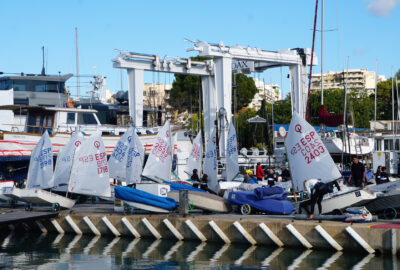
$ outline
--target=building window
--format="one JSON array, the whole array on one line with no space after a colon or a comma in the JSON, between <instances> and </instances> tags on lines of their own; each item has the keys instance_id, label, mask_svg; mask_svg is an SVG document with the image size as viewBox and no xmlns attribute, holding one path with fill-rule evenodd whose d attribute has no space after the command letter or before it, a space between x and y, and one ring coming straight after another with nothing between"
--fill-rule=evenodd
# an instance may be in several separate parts
<instances>
[{"instance_id":1,"label":"building window","mask_svg":"<svg viewBox=\"0 0 400 270\"><path fill-rule=\"evenodd\" d=\"M73 113L69 112L68 114L67 112L67 124L71 124L74 125L75 123L75 113Z\"/></svg>"},{"instance_id":2,"label":"building window","mask_svg":"<svg viewBox=\"0 0 400 270\"><path fill-rule=\"evenodd\" d=\"M86 124L97 124L97 122L93 114L91 113L79 113L78 118L78 123L79 125Z\"/></svg>"}]
</instances>

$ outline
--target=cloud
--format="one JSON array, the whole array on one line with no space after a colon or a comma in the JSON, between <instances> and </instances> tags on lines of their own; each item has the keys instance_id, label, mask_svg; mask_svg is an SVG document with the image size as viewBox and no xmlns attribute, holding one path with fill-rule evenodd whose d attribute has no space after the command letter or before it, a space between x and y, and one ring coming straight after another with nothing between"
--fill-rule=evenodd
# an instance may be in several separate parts
<instances>
[{"instance_id":1,"label":"cloud","mask_svg":"<svg viewBox=\"0 0 400 270\"><path fill-rule=\"evenodd\" d=\"M388 16L395 7L399 4L400 4L400 0L368 0L368 5L366 9L375 16L382 17Z\"/></svg>"}]
</instances>

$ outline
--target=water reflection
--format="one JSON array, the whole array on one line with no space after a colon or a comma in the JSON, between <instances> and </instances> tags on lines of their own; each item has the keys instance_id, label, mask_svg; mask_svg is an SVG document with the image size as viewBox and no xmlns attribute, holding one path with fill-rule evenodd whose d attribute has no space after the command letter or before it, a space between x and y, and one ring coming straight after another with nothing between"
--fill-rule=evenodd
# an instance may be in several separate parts
<instances>
[{"instance_id":1,"label":"water reflection","mask_svg":"<svg viewBox=\"0 0 400 270\"><path fill-rule=\"evenodd\" d=\"M380 256L361 254L350 254L343 252L306 250L263 247L244 245L226 245L214 243L205 243L185 241L177 241L119 238L92 236L58 235L52 234L20 234L15 233L7 235L0 235L0 268L39 269L174 269L261 269L361 269L397 269L399 261L396 257L388 256Z\"/></svg>"}]
</instances>

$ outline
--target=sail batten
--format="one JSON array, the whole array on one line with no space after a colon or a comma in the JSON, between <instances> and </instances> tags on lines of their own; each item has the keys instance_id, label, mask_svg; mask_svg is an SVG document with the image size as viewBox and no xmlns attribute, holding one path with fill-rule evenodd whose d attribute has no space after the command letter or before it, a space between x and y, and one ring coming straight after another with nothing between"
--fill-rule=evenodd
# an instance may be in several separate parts
<instances>
[{"instance_id":1,"label":"sail batten","mask_svg":"<svg viewBox=\"0 0 400 270\"><path fill-rule=\"evenodd\" d=\"M324 182L329 182L342 177L338 169L324 144L322 142L318 134L313 127L296 112L294 112L291 121L288 134L285 142L288 159L295 190L300 191L304 189L303 182L309 179L318 179Z\"/></svg>"}]
</instances>

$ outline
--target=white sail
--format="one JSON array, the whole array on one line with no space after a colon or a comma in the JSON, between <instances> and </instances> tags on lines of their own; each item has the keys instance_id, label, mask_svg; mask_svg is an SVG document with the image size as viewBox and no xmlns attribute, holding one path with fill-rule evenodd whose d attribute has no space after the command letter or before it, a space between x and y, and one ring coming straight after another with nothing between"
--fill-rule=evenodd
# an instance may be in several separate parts
<instances>
[{"instance_id":1,"label":"white sail","mask_svg":"<svg viewBox=\"0 0 400 270\"><path fill-rule=\"evenodd\" d=\"M309 123L299 116L298 112L294 112L291 121L288 133L285 142L288 159L295 190L300 191L304 189L303 184L304 181L310 179L319 179L323 182L328 182L341 177L341 175L337 167L333 161L327 149L321 140L318 134L315 130Z\"/></svg>"},{"instance_id":2,"label":"white sail","mask_svg":"<svg viewBox=\"0 0 400 270\"><path fill-rule=\"evenodd\" d=\"M201 164L203 152L202 145L202 139L201 132L199 132L193 142L192 148L187 162L187 167L185 171L187 174L191 176L193 174L193 170L196 169L198 170L198 175L201 175Z\"/></svg>"},{"instance_id":3,"label":"white sail","mask_svg":"<svg viewBox=\"0 0 400 270\"><path fill-rule=\"evenodd\" d=\"M172 163L172 141L169 122L168 120L158 133L154 143L150 154L143 171L143 175L147 177L159 180L170 180L171 169Z\"/></svg>"},{"instance_id":4,"label":"white sail","mask_svg":"<svg viewBox=\"0 0 400 270\"><path fill-rule=\"evenodd\" d=\"M238 159L238 155L237 140L235 126L234 128L233 123L232 120L229 127L227 143L226 158L226 173L227 181L231 181L238 175L239 171Z\"/></svg>"},{"instance_id":5,"label":"white sail","mask_svg":"<svg viewBox=\"0 0 400 270\"><path fill-rule=\"evenodd\" d=\"M53 173L53 161L52 144L49 137L47 130L46 130L32 152L30 160L27 178L27 188L36 188L45 189L53 187L52 175Z\"/></svg>"},{"instance_id":6,"label":"white sail","mask_svg":"<svg viewBox=\"0 0 400 270\"><path fill-rule=\"evenodd\" d=\"M61 190L66 191L69 179L73 161L75 150L83 143L84 137L81 132L76 132L72 134L69 142L61 149L57 156L57 160L53 177L53 183L56 190Z\"/></svg>"},{"instance_id":7,"label":"white sail","mask_svg":"<svg viewBox=\"0 0 400 270\"><path fill-rule=\"evenodd\" d=\"M208 187L215 192L218 192L219 187L217 177L217 159L216 138L216 133L215 129L214 129L211 134L206 146L206 151L205 158L203 166L203 173L208 175Z\"/></svg>"},{"instance_id":8,"label":"white sail","mask_svg":"<svg viewBox=\"0 0 400 270\"><path fill-rule=\"evenodd\" d=\"M109 173L110 177L119 180L125 180L126 178L126 165L127 161L129 140L132 140L132 137L134 132L134 128L131 126L121 137L116 146L111 156L108 161L109 171Z\"/></svg>"},{"instance_id":9,"label":"white sail","mask_svg":"<svg viewBox=\"0 0 400 270\"><path fill-rule=\"evenodd\" d=\"M124 169L126 172L126 182L128 185L141 182L141 175L143 166L144 156L144 149L143 145L138 136L136 132L133 132L132 136L128 137L128 142L127 161Z\"/></svg>"},{"instance_id":10,"label":"white sail","mask_svg":"<svg viewBox=\"0 0 400 270\"><path fill-rule=\"evenodd\" d=\"M96 196L111 197L111 190L109 180L109 176L107 160L107 155L103 141L99 133L97 133L85 140L80 147L76 150L73 162L68 189L69 192Z\"/></svg>"}]
</instances>

